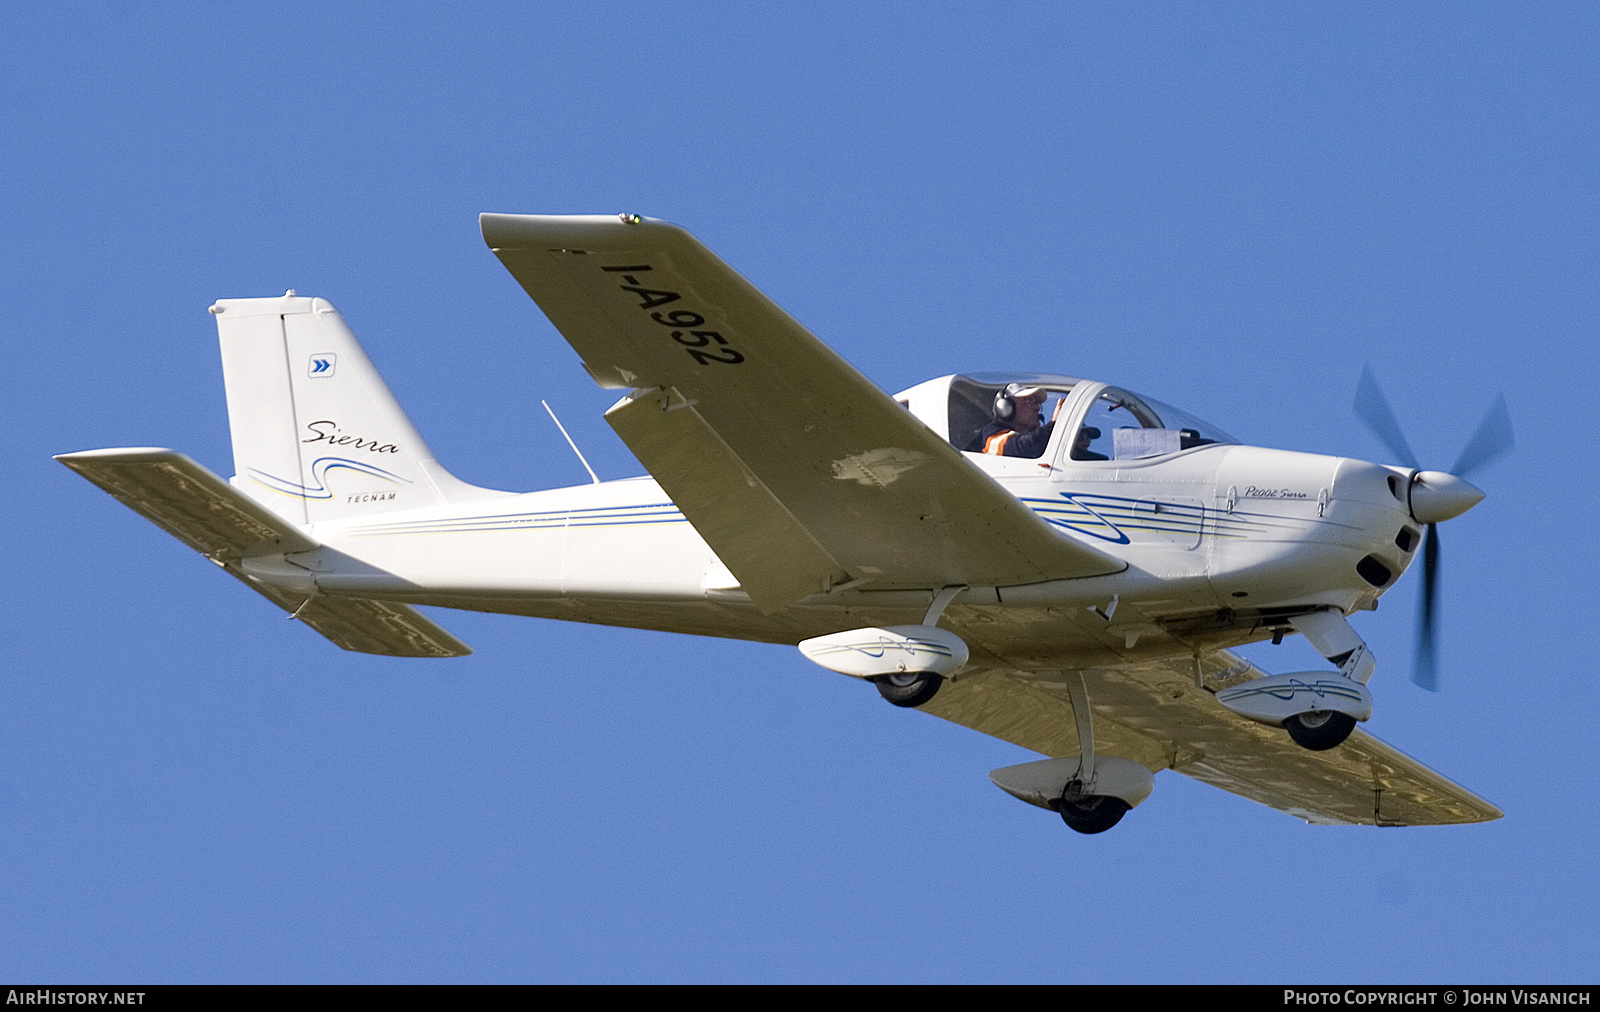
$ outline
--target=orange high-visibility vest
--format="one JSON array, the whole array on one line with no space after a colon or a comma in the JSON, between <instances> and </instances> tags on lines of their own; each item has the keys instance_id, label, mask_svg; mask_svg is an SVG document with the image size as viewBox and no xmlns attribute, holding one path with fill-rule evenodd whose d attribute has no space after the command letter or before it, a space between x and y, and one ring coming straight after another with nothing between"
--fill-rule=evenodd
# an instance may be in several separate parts
<instances>
[{"instance_id":1,"label":"orange high-visibility vest","mask_svg":"<svg viewBox=\"0 0 1600 1012\"><path fill-rule=\"evenodd\" d=\"M1009 430L993 435L986 441L983 452L989 454L1004 455L1007 444L1017 433L1013 430Z\"/></svg>"}]
</instances>

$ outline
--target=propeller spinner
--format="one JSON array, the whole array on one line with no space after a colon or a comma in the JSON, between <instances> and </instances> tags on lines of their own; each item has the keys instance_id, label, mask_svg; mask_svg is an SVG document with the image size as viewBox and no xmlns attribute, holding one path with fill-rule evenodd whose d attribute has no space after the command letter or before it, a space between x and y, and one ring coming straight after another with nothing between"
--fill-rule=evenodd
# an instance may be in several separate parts
<instances>
[{"instance_id":1,"label":"propeller spinner","mask_svg":"<svg viewBox=\"0 0 1600 1012\"><path fill-rule=\"evenodd\" d=\"M1369 366L1363 367L1354 402L1355 413L1393 454L1398 462L1413 469L1408 502L1413 519L1427 527L1423 558L1423 582L1420 596L1412 681L1428 691L1437 691L1437 618L1440 554L1437 524L1466 512L1485 496L1464 478L1514 447L1514 433L1503 394L1497 397L1449 472L1422 470Z\"/></svg>"}]
</instances>

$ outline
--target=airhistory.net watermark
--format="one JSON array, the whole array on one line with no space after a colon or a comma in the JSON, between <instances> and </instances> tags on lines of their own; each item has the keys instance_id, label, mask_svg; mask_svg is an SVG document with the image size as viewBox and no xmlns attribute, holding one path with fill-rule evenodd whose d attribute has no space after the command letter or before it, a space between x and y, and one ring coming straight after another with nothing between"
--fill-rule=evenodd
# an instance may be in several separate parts
<instances>
[{"instance_id":1,"label":"airhistory.net watermark","mask_svg":"<svg viewBox=\"0 0 1600 1012\"><path fill-rule=\"evenodd\" d=\"M120 991L89 991L38 989L20 990L8 989L5 1004L10 1005L142 1005L146 992Z\"/></svg>"}]
</instances>

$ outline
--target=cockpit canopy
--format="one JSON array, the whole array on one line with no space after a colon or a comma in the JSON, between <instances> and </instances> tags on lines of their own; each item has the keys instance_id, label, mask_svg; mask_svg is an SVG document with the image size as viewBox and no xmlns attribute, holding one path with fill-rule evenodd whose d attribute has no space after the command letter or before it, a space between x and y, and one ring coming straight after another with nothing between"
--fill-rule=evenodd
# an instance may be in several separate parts
<instances>
[{"instance_id":1,"label":"cockpit canopy","mask_svg":"<svg viewBox=\"0 0 1600 1012\"><path fill-rule=\"evenodd\" d=\"M895 398L960 451L985 452L986 434L1005 424L997 408L1007 391L1026 390L1039 405L1039 427L1072 429L1070 452L1059 453L1063 432L1049 434L1050 453L1074 461L1130 460L1163 455L1206 445L1238 442L1224 431L1178 408L1104 384L1056 374L988 372L940 377L897 394ZM1027 452L1006 451L1009 456L1045 456L1045 440L1033 440ZM999 441L990 441L990 452L998 452L994 447Z\"/></svg>"}]
</instances>

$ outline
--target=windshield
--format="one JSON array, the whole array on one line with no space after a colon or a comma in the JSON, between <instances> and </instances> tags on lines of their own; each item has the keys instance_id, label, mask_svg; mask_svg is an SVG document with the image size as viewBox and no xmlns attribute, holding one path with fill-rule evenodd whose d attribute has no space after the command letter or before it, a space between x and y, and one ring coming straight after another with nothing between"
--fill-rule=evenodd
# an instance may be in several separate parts
<instances>
[{"instance_id":1,"label":"windshield","mask_svg":"<svg viewBox=\"0 0 1600 1012\"><path fill-rule=\"evenodd\" d=\"M1161 455L1210 444L1238 442L1225 432L1187 413L1155 400L1137 397L1125 391L1108 387L1100 392L1089 407L1072 445L1070 459L1081 461L1127 460Z\"/></svg>"},{"instance_id":2,"label":"windshield","mask_svg":"<svg viewBox=\"0 0 1600 1012\"><path fill-rule=\"evenodd\" d=\"M1144 397L1143 401L1159 414L1166 427L1193 431L1196 441L1193 445L1220 444L1238 444L1238 440L1216 426L1182 410L1155 399Z\"/></svg>"}]
</instances>

